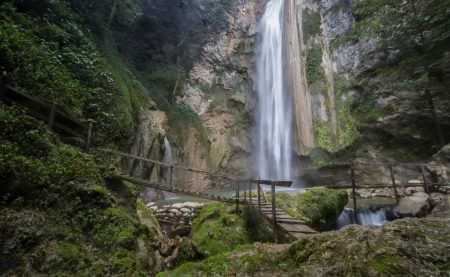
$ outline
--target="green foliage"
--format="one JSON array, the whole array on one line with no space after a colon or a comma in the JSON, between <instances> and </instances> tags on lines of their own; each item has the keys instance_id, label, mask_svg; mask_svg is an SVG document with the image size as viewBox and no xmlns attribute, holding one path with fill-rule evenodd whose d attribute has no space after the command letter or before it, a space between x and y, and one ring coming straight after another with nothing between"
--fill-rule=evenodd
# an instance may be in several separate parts
<instances>
[{"instance_id":1,"label":"green foliage","mask_svg":"<svg viewBox=\"0 0 450 277\"><path fill-rule=\"evenodd\" d=\"M313 154L313 159L317 160L319 164L320 164L326 161L319 161L327 156L324 151L331 153L329 154L335 153L351 145L354 141L360 137L358 130L358 123L352 114L351 109L353 102L351 98L347 96L349 88L347 81L340 77L339 75L335 74L334 77L334 87L335 101L334 105L336 112L336 127L335 125L336 134L333 133L331 123L323 121L321 118L317 117L313 119L313 130L314 130L316 145L322 149Z\"/></svg>"},{"instance_id":2,"label":"green foliage","mask_svg":"<svg viewBox=\"0 0 450 277\"><path fill-rule=\"evenodd\" d=\"M8 72L11 84L45 101L59 104L65 111L73 116L82 120L91 119L95 120L96 133L94 139L97 144L103 144L107 142L122 143L131 136L134 128L133 119L135 112L139 107L139 98L145 97L148 93L141 83L135 78L114 48L112 40L107 38L95 39L68 3L63 0L50 1L46 0L34 4L21 1L6 1L0 5L0 66Z\"/></svg>"},{"instance_id":3,"label":"green foliage","mask_svg":"<svg viewBox=\"0 0 450 277\"><path fill-rule=\"evenodd\" d=\"M319 13L314 11L307 8L303 10L302 19L303 37L305 44L307 43L310 38L320 34L321 30L321 21L320 15Z\"/></svg>"},{"instance_id":4,"label":"green foliage","mask_svg":"<svg viewBox=\"0 0 450 277\"><path fill-rule=\"evenodd\" d=\"M2 184L0 188L0 231L2 235L0 239L0 248L4 249L0 255L0 263L5 266L0 269L0 275L9 275L13 273L23 275L73 275L77 272L82 271L89 275L135 274L144 268L137 264L135 255L138 237L143 237L147 240L151 240L150 233L139 225L136 216L126 203L135 203L137 195L136 190L132 191L124 183L119 183L114 191L109 189L102 179L98 166L93 157L84 153L77 149L63 144L51 135L42 123L24 114L21 110L0 105L0 180ZM111 251L120 251L123 255L111 257Z\"/></svg>"},{"instance_id":5,"label":"green foliage","mask_svg":"<svg viewBox=\"0 0 450 277\"><path fill-rule=\"evenodd\" d=\"M306 72L308 83L309 85L313 84L322 80L324 80L325 76L324 74L325 74L324 70L322 66L322 50L319 45L315 44L314 45L313 47L308 49L307 51L306 60Z\"/></svg>"}]
</instances>

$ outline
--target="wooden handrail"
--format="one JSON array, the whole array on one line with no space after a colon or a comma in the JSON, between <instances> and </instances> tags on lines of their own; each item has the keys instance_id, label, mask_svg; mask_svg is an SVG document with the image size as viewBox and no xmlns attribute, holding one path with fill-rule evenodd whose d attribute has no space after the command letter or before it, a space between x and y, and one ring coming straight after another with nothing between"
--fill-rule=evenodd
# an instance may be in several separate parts
<instances>
[{"instance_id":1,"label":"wooden handrail","mask_svg":"<svg viewBox=\"0 0 450 277\"><path fill-rule=\"evenodd\" d=\"M285 187L289 187L291 186L293 182L291 181L274 181L270 180L256 179L251 179L249 180L252 184L256 184L261 185L261 184L268 185L278 186Z\"/></svg>"}]
</instances>

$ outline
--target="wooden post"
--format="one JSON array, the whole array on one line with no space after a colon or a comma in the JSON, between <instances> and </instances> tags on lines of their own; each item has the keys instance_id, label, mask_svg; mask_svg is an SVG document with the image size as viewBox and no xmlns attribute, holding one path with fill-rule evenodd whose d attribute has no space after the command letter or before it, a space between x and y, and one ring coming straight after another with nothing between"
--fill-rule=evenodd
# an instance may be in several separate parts
<instances>
[{"instance_id":1,"label":"wooden post","mask_svg":"<svg viewBox=\"0 0 450 277\"><path fill-rule=\"evenodd\" d=\"M88 151L91 143L92 135L93 125L93 121L91 120L89 120L87 135L85 143L85 150Z\"/></svg>"},{"instance_id":2,"label":"wooden post","mask_svg":"<svg viewBox=\"0 0 450 277\"><path fill-rule=\"evenodd\" d=\"M275 191L275 187L272 183L271 187L272 205L272 218L273 232L273 236L274 242L277 242L276 224L276 202Z\"/></svg>"},{"instance_id":3,"label":"wooden post","mask_svg":"<svg viewBox=\"0 0 450 277\"><path fill-rule=\"evenodd\" d=\"M269 203L269 202L264 192L260 186L261 193L265 201L265 203Z\"/></svg>"},{"instance_id":4,"label":"wooden post","mask_svg":"<svg viewBox=\"0 0 450 277\"><path fill-rule=\"evenodd\" d=\"M244 196L244 203L247 204L247 195L246 190L245 181L243 181Z\"/></svg>"},{"instance_id":5,"label":"wooden post","mask_svg":"<svg viewBox=\"0 0 450 277\"><path fill-rule=\"evenodd\" d=\"M51 132L53 129L53 128L55 117L56 105L53 103L52 103L50 111L50 113L48 121L48 126Z\"/></svg>"},{"instance_id":6,"label":"wooden post","mask_svg":"<svg viewBox=\"0 0 450 277\"><path fill-rule=\"evenodd\" d=\"M423 182L424 191L425 193L430 194L430 191L428 183L426 179L424 170L423 165L420 165L420 168L422 176L424 183Z\"/></svg>"},{"instance_id":7,"label":"wooden post","mask_svg":"<svg viewBox=\"0 0 450 277\"><path fill-rule=\"evenodd\" d=\"M354 220L356 224L358 224L357 211L356 194L356 183L355 179L354 164L352 160L351 165L351 173L352 191L353 200L354 214Z\"/></svg>"},{"instance_id":8,"label":"wooden post","mask_svg":"<svg viewBox=\"0 0 450 277\"><path fill-rule=\"evenodd\" d=\"M249 184L249 202L251 206L252 203L252 182L250 179Z\"/></svg>"},{"instance_id":9,"label":"wooden post","mask_svg":"<svg viewBox=\"0 0 450 277\"><path fill-rule=\"evenodd\" d=\"M239 196L239 182L236 182L236 213L239 214L239 199L240 201Z\"/></svg>"},{"instance_id":10,"label":"wooden post","mask_svg":"<svg viewBox=\"0 0 450 277\"><path fill-rule=\"evenodd\" d=\"M396 186L395 178L394 176L393 165L391 165L390 168L390 173L393 186L394 190L394 192L397 204L398 204L399 200L399 198Z\"/></svg>"},{"instance_id":11,"label":"wooden post","mask_svg":"<svg viewBox=\"0 0 450 277\"><path fill-rule=\"evenodd\" d=\"M261 202L260 197L261 199L261 193L260 191L261 187L259 182L257 185L257 195L258 199L257 200L258 204L258 208L261 213Z\"/></svg>"},{"instance_id":12,"label":"wooden post","mask_svg":"<svg viewBox=\"0 0 450 277\"><path fill-rule=\"evenodd\" d=\"M7 72L3 71L0 77L0 101L4 101L5 84L6 74L6 73Z\"/></svg>"}]
</instances>

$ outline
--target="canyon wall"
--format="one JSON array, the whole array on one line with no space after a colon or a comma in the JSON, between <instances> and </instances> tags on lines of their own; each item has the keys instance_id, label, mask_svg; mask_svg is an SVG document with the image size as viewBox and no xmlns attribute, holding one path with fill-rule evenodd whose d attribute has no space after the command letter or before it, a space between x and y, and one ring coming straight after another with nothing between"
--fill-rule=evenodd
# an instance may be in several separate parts
<instances>
[{"instance_id":1,"label":"canyon wall","mask_svg":"<svg viewBox=\"0 0 450 277\"><path fill-rule=\"evenodd\" d=\"M350 160L390 162L407 161L425 161L448 142L450 121L448 96L443 89L448 79L448 65L436 55L425 55L414 49L428 47L424 40L430 39L430 44L436 44L443 58L450 54L438 47L443 44L425 30L419 33L402 36L403 40L415 46L403 47L404 43L393 37L384 37L385 30L401 31L401 25L391 28L396 20L404 20L407 25L429 13L430 5L419 1L414 8L400 1L395 1L392 8L381 0L371 2L346 0L286 0L284 10L284 33L285 79L287 91L291 95L294 112L294 145L296 160L293 170L298 177L305 174L303 168ZM225 12L225 21L219 32L211 31L210 39L206 39L190 62L184 83L176 94L174 101L182 110L189 109L192 116L197 118L194 125L182 130L171 124L165 127L169 138L173 144L176 162L194 167L246 176L255 176L255 157L252 153L255 139L254 118L257 99L253 82L255 71L255 45L258 18L267 1L249 0L245 1L233 1L230 9ZM224 185L213 180L190 173L176 173L178 180L190 180L186 186L204 188L212 184ZM435 26L428 22L429 30L435 30ZM364 169L368 175L372 174L370 169ZM387 21L378 27L380 20ZM436 14L437 19L444 14Z\"/></svg>"}]
</instances>

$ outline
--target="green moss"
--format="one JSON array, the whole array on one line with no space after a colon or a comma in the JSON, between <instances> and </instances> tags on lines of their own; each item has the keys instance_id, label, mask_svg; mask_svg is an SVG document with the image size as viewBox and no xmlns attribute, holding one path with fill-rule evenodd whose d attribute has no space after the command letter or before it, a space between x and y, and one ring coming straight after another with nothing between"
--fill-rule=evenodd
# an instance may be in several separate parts
<instances>
[{"instance_id":1,"label":"green moss","mask_svg":"<svg viewBox=\"0 0 450 277\"><path fill-rule=\"evenodd\" d=\"M299 201L299 212L309 219L312 226L320 230L323 230L331 227L342 212L348 201L348 197L346 191L337 190L321 188L313 188L304 193L299 194L298 203Z\"/></svg>"},{"instance_id":2,"label":"green moss","mask_svg":"<svg viewBox=\"0 0 450 277\"><path fill-rule=\"evenodd\" d=\"M249 210L244 213L244 218L249 239L253 242L273 242L273 234L272 225L265 219L261 216L259 212L254 209ZM279 233L278 242L285 242L289 240L283 237Z\"/></svg>"},{"instance_id":3,"label":"green moss","mask_svg":"<svg viewBox=\"0 0 450 277\"><path fill-rule=\"evenodd\" d=\"M319 237L312 237L303 239L296 242L292 244L289 248L287 254L289 259L293 259L296 264L301 264L307 262L311 256L315 255L319 256L322 254L317 252L321 247L325 243L331 240L333 238L330 236L323 236Z\"/></svg>"},{"instance_id":4,"label":"green moss","mask_svg":"<svg viewBox=\"0 0 450 277\"><path fill-rule=\"evenodd\" d=\"M191 233L188 239L184 243L188 244L192 241L196 251L203 257L210 257L224 252L233 250L238 246L244 244L249 243L249 238L245 228L244 220L237 215L226 212L227 205L219 202L206 203L197 218L193 221Z\"/></svg>"},{"instance_id":5,"label":"green moss","mask_svg":"<svg viewBox=\"0 0 450 277\"><path fill-rule=\"evenodd\" d=\"M140 212L141 212L143 217L146 219L150 220L155 226L159 226L159 223L156 218L154 214L150 209L145 206L144 202L140 199L138 199L137 203L137 207Z\"/></svg>"},{"instance_id":6,"label":"green moss","mask_svg":"<svg viewBox=\"0 0 450 277\"><path fill-rule=\"evenodd\" d=\"M376 272L384 274L406 274L410 273L409 268L403 259L395 255L389 254L381 254L376 256L368 262L368 267L374 269Z\"/></svg>"}]
</instances>

